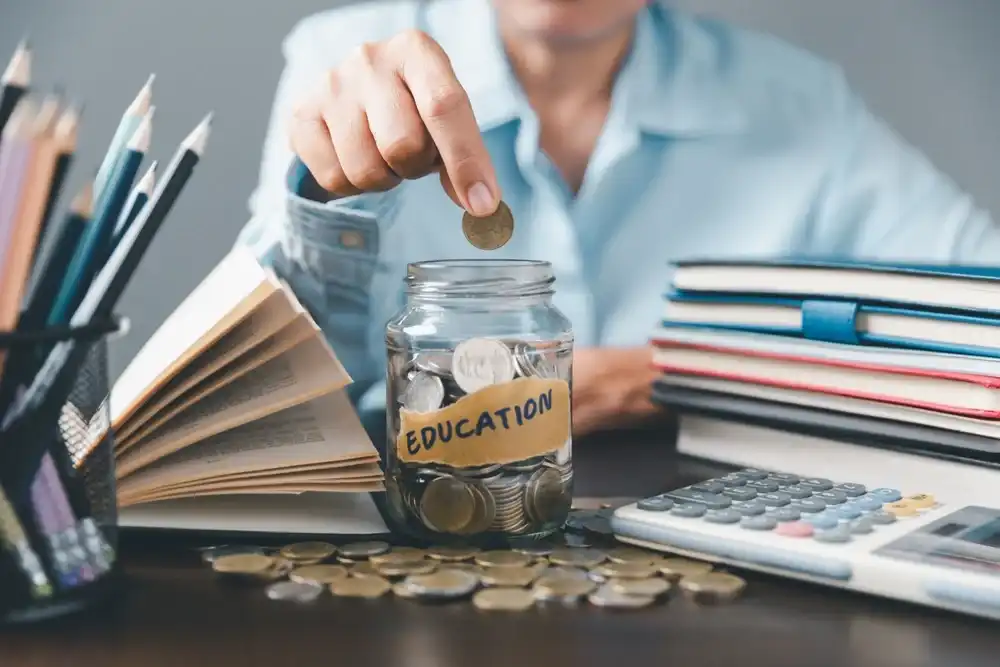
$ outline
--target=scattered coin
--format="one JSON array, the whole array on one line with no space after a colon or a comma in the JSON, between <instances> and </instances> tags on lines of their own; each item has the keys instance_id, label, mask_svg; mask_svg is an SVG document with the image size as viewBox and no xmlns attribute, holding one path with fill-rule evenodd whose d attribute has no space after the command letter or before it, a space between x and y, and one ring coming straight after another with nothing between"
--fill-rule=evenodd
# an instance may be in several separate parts
<instances>
[{"instance_id":1,"label":"scattered coin","mask_svg":"<svg viewBox=\"0 0 1000 667\"><path fill-rule=\"evenodd\" d=\"M381 575L374 564L367 560L365 561L357 561L349 567L350 576L355 577L363 577L367 576L372 577L381 577Z\"/></svg>"},{"instance_id":2,"label":"scattered coin","mask_svg":"<svg viewBox=\"0 0 1000 667\"><path fill-rule=\"evenodd\" d=\"M486 387L511 381L515 376L516 370L513 356L509 348L501 341L484 338L474 338L463 341L456 346L453 355L452 368L455 381L463 391L470 394Z\"/></svg>"},{"instance_id":3,"label":"scattered coin","mask_svg":"<svg viewBox=\"0 0 1000 667\"><path fill-rule=\"evenodd\" d=\"M374 599L382 596L391 589L390 583L383 578L374 576L352 577L332 581L329 586L331 593L338 597L348 597Z\"/></svg>"},{"instance_id":4,"label":"scattered coin","mask_svg":"<svg viewBox=\"0 0 1000 667\"><path fill-rule=\"evenodd\" d=\"M515 541L511 543L511 547L514 551L535 557L545 557L551 554L554 548L551 544L530 540L532 541L520 542Z\"/></svg>"},{"instance_id":5,"label":"scattered coin","mask_svg":"<svg viewBox=\"0 0 1000 667\"><path fill-rule=\"evenodd\" d=\"M206 563L211 563L218 558L231 555L267 555L263 549L259 547L232 545L218 545L203 548L199 550L202 558Z\"/></svg>"},{"instance_id":6,"label":"scattered coin","mask_svg":"<svg viewBox=\"0 0 1000 667\"><path fill-rule=\"evenodd\" d=\"M443 569L431 574L409 576L405 581L406 585L418 596L423 598L454 599L467 596L473 592L479 585L479 578L471 573L464 571Z\"/></svg>"},{"instance_id":7,"label":"scattered coin","mask_svg":"<svg viewBox=\"0 0 1000 667\"><path fill-rule=\"evenodd\" d=\"M659 571L663 576L670 580L675 581L683 577L711 572L713 568L711 564L704 562L691 560L683 558L665 558L658 565Z\"/></svg>"},{"instance_id":8,"label":"scattered coin","mask_svg":"<svg viewBox=\"0 0 1000 667\"><path fill-rule=\"evenodd\" d=\"M264 581L268 581L273 582L282 580L288 577L291 572L296 568L297 564L285 559L277 558L271 568L255 576Z\"/></svg>"},{"instance_id":9,"label":"scattered coin","mask_svg":"<svg viewBox=\"0 0 1000 667\"><path fill-rule=\"evenodd\" d=\"M577 604L584 596L588 595L596 589L596 584L587 579L585 574L583 578L560 576L550 576L539 578L535 583L532 589L534 597L541 601L557 601L567 604Z\"/></svg>"},{"instance_id":10,"label":"scattered coin","mask_svg":"<svg viewBox=\"0 0 1000 667\"><path fill-rule=\"evenodd\" d=\"M309 602L315 600L322 592L322 587L313 583L309 583L290 581L281 581L268 586L266 591L267 597L273 600L291 601L298 602Z\"/></svg>"},{"instance_id":11,"label":"scattered coin","mask_svg":"<svg viewBox=\"0 0 1000 667\"><path fill-rule=\"evenodd\" d=\"M473 597L473 604L479 609L493 611L525 611L534 605L535 599L532 593L524 589L518 588L490 588L478 591Z\"/></svg>"},{"instance_id":12,"label":"scattered coin","mask_svg":"<svg viewBox=\"0 0 1000 667\"><path fill-rule=\"evenodd\" d=\"M593 568L605 561L608 556L603 552L595 549L585 548L577 548L575 549L558 549L553 551L549 556L549 560L552 564L583 568Z\"/></svg>"},{"instance_id":13,"label":"scattered coin","mask_svg":"<svg viewBox=\"0 0 1000 667\"><path fill-rule=\"evenodd\" d=\"M237 575L259 575L269 570L273 567L275 560L271 557L258 554L234 554L216 558L212 563L213 568L217 573Z\"/></svg>"},{"instance_id":14,"label":"scattered coin","mask_svg":"<svg viewBox=\"0 0 1000 667\"><path fill-rule=\"evenodd\" d=\"M609 562L599 565L593 569L593 573L599 576L608 579L645 579L653 577L658 574L658 570L653 564L640 562L629 562L621 563Z\"/></svg>"},{"instance_id":15,"label":"scattered coin","mask_svg":"<svg viewBox=\"0 0 1000 667\"><path fill-rule=\"evenodd\" d=\"M657 598L667 593L672 587L669 582L661 578L649 578L647 579L612 579L607 582L608 586L617 593L634 596Z\"/></svg>"},{"instance_id":16,"label":"scattered coin","mask_svg":"<svg viewBox=\"0 0 1000 667\"><path fill-rule=\"evenodd\" d=\"M529 585L539 576L539 572L532 568L528 567L521 567L510 566L506 567L487 567L483 568L479 576L481 581L485 586L498 587L524 587Z\"/></svg>"},{"instance_id":17,"label":"scattered coin","mask_svg":"<svg viewBox=\"0 0 1000 667\"><path fill-rule=\"evenodd\" d=\"M731 601L740 595L746 586L746 582L741 578L731 574L716 572L707 573L688 576L682 578L678 585L686 597L700 604L708 604Z\"/></svg>"},{"instance_id":18,"label":"scattered coin","mask_svg":"<svg viewBox=\"0 0 1000 667\"><path fill-rule=\"evenodd\" d=\"M340 553L345 557L357 560L363 560L375 555L386 553L390 550L390 544L379 541L371 541L369 542L362 542L349 544L340 548Z\"/></svg>"},{"instance_id":19,"label":"scattered coin","mask_svg":"<svg viewBox=\"0 0 1000 667\"><path fill-rule=\"evenodd\" d=\"M512 214L506 202L500 201L496 211L491 215L483 217L476 217L467 212L463 213L462 222L463 234L473 246L481 250L496 250L503 246L511 239L514 229L514 222Z\"/></svg>"},{"instance_id":20,"label":"scattered coin","mask_svg":"<svg viewBox=\"0 0 1000 667\"><path fill-rule=\"evenodd\" d=\"M293 570L289 573L289 579L294 582L324 585L349 576L349 571L347 567L340 565L334 565L315 565L300 567Z\"/></svg>"},{"instance_id":21,"label":"scattered coin","mask_svg":"<svg viewBox=\"0 0 1000 667\"><path fill-rule=\"evenodd\" d=\"M443 546L441 547L433 547L427 550L427 554L430 558L441 561L448 562L458 562L471 560L479 553L479 549L468 547L453 547Z\"/></svg>"},{"instance_id":22,"label":"scattered coin","mask_svg":"<svg viewBox=\"0 0 1000 667\"><path fill-rule=\"evenodd\" d=\"M522 553L511 551L488 551L476 555L475 560L479 566L499 568L504 567L516 567L523 568L533 563L535 559L531 556Z\"/></svg>"},{"instance_id":23,"label":"scattered coin","mask_svg":"<svg viewBox=\"0 0 1000 667\"><path fill-rule=\"evenodd\" d=\"M337 550L334 545L323 542L303 542L285 546L279 551L280 556L294 562L311 561L321 561L334 555Z\"/></svg>"},{"instance_id":24,"label":"scattered coin","mask_svg":"<svg viewBox=\"0 0 1000 667\"><path fill-rule=\"evenodd\" d=\"M563 578L570 578L585 581L589 581L586 570L579 568L563 566L552 566L540 571L538 577L538 582L543 582L550 579Z\"/></svg>"},{"instance_id":25,"label":"scattered coin","mask_svg":"<svg viewBox=\"0 0 1000 667\"><path fill-rule=\"evenodd\" d=\"M404 577L411 575L428 574L435 571L439 565L435 562L427 559L372 564L373 566L380 575L390 578Z\"/></svg>"},{"instance_id":26,"label":"scattered coin","mask_svg":"<svg viewBox=\"0 0 1000 667\"><path fill-rule=\"evenodd\" d=\"M422 550L411 548L394 547L393 550L382 554L377 554L370 556L368 560L374 565L379 565L389 563L396 563L411 562L425 559L426 554Z\"/></svg>"},{"instance_id":27,"label":"scattered coin","mask_svg":"<svg viewBox=\"0 0 1000 667\"><path fill-rule=\"evenodd\" d=\"M393 584L391 589L394 596L406 599L415 599L418 597L406 583L404 580Z\"/></svg>"},{"instance_id":28,"label":"scattered coin","mask_svg":"<svg viewBox=\"0 0 1000 667\"><path fill-rule=\"evenodd\" d=\"M588 601L592 604L599 607L613 609L638 609L652 605L655 599L651 596L631 595L618 592L608 585L603 585L588 596Z\"/></svg>"},{"instance_id":29,"label":"scattered coin","mask_svg":"<svg viewBox=\"0 0 1000 667\"><path fill-rule=\"evenodd\" d=\"M642 550L637 548L625 547L617 547L608 551L607 555L609 560L618 563L623 563L634 562L652 564L656 564L662 562L662 557L655 553Z\"/></svg>"}]
</instances>

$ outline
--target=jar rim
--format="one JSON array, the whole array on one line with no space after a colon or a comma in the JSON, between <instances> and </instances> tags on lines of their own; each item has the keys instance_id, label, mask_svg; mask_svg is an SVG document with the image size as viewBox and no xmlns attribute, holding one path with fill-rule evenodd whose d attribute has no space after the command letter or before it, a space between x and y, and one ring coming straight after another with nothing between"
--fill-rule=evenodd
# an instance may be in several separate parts
<instances>
[{"instance_id":1,"label":"jar rim","mask_svg":"<svg viewBox=\"0 0 1000 667\"><path fill-rule=\"evenodd\" d=\"M428 260L409 263L410 269L458 268L494 268L498 269L505 268L533 267L542 268L551 268L551 262L540 260L497 258L471 258L467 259L450 259Z\"/></svg>"},{"instance_id":2,"label":"jar rim","mask_svg":"<svg viewBox=\"0 0 1000 667\"><path fill-rule=\"evenodd\" d=\"M551 262L541 260L493 258L471 259L445 259L422 261L408 264L406 280L408 294L425 298L483 297L488 296L527 296L551 294L554 278Z\"/></svg>"}]
</instances>

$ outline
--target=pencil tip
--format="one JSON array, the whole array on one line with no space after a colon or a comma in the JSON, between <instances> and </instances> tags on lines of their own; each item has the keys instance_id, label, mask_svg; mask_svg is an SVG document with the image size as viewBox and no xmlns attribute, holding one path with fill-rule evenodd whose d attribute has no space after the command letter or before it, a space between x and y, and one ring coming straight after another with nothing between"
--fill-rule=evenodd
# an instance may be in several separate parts
<instances>
[{"instance_id":1,"label":"pencil tip","mask_svg":"<svg viewBox=\"0 0 1000 667\"><path fill-rule=\"evenodd\" d=\"M18 44L16 50L18 52L27 52L31 50L31 43L30 34L25 34L21 39Z\"/></svg>"},{"instance_id":2,"label":"pencil tip","mask_svg":"<svg viewBox=\"0 0 1000 667\"><path fill-rule=\"evenodd\" d=\"M82 217L88 217L92 214L93 204L93 182L88 182L82 187L80 191L71 203L71 208L72 212Z\"/></svg>"},{"instance_id":3,"label":"pencil tip","mask_svg":"<svg viewBox=\"0 0 1000 667\"><path fill-rule=\"evenodd\" d=\"M202 122L205 127L211 127L212 123L213 123L215 114L214 110L207 113Z\"/></svg>"}]
</instances>

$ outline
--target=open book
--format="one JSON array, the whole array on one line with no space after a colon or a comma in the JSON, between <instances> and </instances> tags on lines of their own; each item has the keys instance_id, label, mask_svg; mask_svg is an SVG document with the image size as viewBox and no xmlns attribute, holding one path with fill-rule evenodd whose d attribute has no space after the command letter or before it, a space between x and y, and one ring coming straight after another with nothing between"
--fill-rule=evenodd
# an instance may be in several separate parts
<instances>
[{"instance_id":1,"label":"open book","mask_svg":"<svg viewBox=\"0 0 1000 667\"><path fill-rule=\"evenodd\" d=\"M109 400L121 525L125 526L260 532L375 534L386 530L368 493L383 490L379 457L343 389L352 381L308 312L299 303L290 289L246 251L238 249L227 255L152 336L114 385Z\"/></svg>"}]
</instances>

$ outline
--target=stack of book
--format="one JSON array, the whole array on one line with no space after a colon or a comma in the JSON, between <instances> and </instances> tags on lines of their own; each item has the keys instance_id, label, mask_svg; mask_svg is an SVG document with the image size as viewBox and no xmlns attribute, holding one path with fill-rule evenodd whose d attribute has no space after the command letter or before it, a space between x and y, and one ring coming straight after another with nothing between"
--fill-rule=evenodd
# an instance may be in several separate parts
<instances>
[{"instance_id":1,"label":"stack of book","mask_svg":"<svg viewBox=\"0 0 1000 667\"><path fill-rule=\"evenodd\" d=\"M352 381L308 312L300 305L293 292L247 250L237 249L225 257L152 336L115 383L110 396L110 416L115 437L115 466L122 526L131 527L247 532L380 534L386 530L370 494L384 489L378 455L344 390Z\"/></svg>"},{"instance_id":2,"label":"stack of book","mask_svg":"<svg viewBox=\"0 0 1000 667\"><path fill-rule=\"evenodd\" d=\"M981 467L1000 464L1000 271L980 268L781 261L692 261L677 264L660 326L653 336L654 362L662 374L655 387L655 400L682 416L678 447L686 453L742 465L800 470L830 477L830 460L853 456L852 469L866 464L856 457L877 457L875 449L889 450Z\"/></svg>"}]
</instances>

